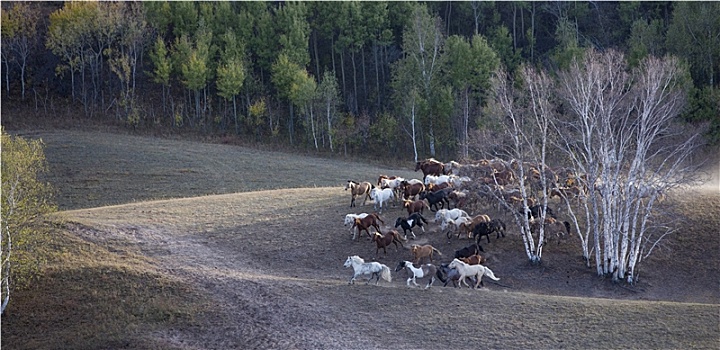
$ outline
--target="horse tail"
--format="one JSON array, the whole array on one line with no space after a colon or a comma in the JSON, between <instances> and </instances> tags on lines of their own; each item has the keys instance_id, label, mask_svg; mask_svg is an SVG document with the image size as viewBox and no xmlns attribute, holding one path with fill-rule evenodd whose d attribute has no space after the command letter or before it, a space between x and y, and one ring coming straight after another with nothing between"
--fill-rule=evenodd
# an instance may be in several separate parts
<instances>
[{"instance_id":1,"label":"horse tail","mask_svg":"<svg viewBox=\"0 0 720 350\"><path fill-rule=\"evenodd\" d=\"M566 230L567 234L569 235L571 231L571 227L569 222L567 221L562 222L564 223Z\"/></svg>"},{"instance_id":2,"label":"horse tail","mask_svg":"<svg viewBox=\"0 0 720 350\"><path fill-rule=\"evenodd\" d=\"M436 248L432 247L432 250L438 254L438 255L442 256L442 253L438 250Z\"/></svg>"},{"instance_id":3,"label":"horse tail","mask_svg":"<svg viewBox=\"0 0 720 350\"><path fill-rule=\"evenodd\" d=\"M388 282L391 282L392 278L390 268L387 266L383 264L382 267L381 277Z\"/></svg>"},{"instance_id":4,"label":"horse tail","mask_svg":"<svg viewBox=\"0 0 720 350\"><path fill-rule=\"evenodd\" d=\"M487 276L492 279L496 281L501 280L495 276L493 272L493 271L486 267L484 269L484 275Z\"/></svg>"},{"instance_id":5,"label":"horse tail","mask_svg":"<svg viewBox=\"0 0 720 350\"><path fill-rule=\"evenodd\" d=\"M381 222L384 225L385 224L383 220L381 219L377 213L373 213L373 214L377 220Z\"/></svg>"},{"instance_id":6,"label":"horse tail","mask_svg":"<svg viewBox=\"0 0 720 350\"><path fill-rule=\"evenodd\" d=\"M420 218L424 224L428 224L428 222L420 213L419 216ZM427 203L423 201L423 204L424 202L427 206ZM429 207L428 208L429 210Z\"/></svg>"}]
</instances>

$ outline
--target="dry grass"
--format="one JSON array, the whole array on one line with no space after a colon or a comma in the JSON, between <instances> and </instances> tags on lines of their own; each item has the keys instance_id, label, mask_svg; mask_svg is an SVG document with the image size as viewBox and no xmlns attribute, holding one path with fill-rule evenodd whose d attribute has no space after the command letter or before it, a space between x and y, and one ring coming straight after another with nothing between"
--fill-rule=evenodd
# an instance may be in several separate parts
<instances>
[{"instance_id":1,"label":"dry grass","mask_svg":"<svg viewBox=\"0 0 720 350\"><path fill-rule=\"evenodd\" d=\"M349 210L349 195L340 187L348 176L369 181L382 172L412 176L412 171L383 169L360 164L262 153L263 169L274 169L275 186L293 188L239 193L263 181L256 167L245 168L230 161L244 157L253 160L250 150L174 141L54 132L46 139L53 169L71 174L60 188L60 194L84 193L66 202L65 208L88 208L63 212L64 229L58 231L57 255L38 285L27 291L17 291L2 321L2 341L9 348L145 348L149 349L264 348L479 348L525 349L530 348L715 348L720 340L719 317L718 264L720 240L717 233L720 196L713 192L684 197L682 209L694 231L669 240L644 267L643 280L633 292L597 278L581 265L574 242L547 248L542 268L528 266L516 234L484 245L492 268L503 286L487 282L485 290L434 287L428 291L406 287L402 273L393 274L393 283L381 282L379 286L347 285L351 272L341 266L347 255L357 254L369 259L375 255L375 247L364 238L354 243L341 223L345 213L371 210L370 206ZM429 242L442 251L445 259L468 241L446 240L432 223L428 233L419 235L417 243ZM94 148L115 166L125 158L127 176L91 160ZM394 268L399 260L408 258L408 251L391 249L378 260ZM106 188L83 188L82 176L101 171ZM302 160L320 165L321 172L304 172L301 179L289 165ZM204 195L216 192L227 194L102 206L132 200L133 194L142 199ZM404 211L393 207L382 215L387 230ZM114 151L96 145L101 143L131 145L132 153ZM160 175L148 178L136 173L143 163ZM188 149L203 149L206 156L190 157ZM89 193L99 194L84 205L81 198ZM183 180L168 175L180 170L185 169ZM300 188L314 178L318 188ZM69 159L51 159L50 154L62 154ZM50 150L60 145L65 151ZM164 143L166 151L156 151Z\"/></svg>"}]
</instances>

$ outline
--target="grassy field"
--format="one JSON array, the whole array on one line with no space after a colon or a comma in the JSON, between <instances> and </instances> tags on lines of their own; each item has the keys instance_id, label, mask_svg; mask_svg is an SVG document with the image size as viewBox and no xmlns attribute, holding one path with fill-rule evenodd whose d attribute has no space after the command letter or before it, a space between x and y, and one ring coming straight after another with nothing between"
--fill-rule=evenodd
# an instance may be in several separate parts
<instances>
[{"instance_id":1,"label":"grassy field","mask_svg":"<svg viewBox=\"0 0 720 350\"><path fill-rule=\"evenodd\" d=\"M547 248L543 267L528 266L517 233L485 245L489 262L501 284L487 282L482 290L434 287L428 290L406 287L403 273L393 273L392 283L347 285L351 272L341 266L348 254L372 259L376 249L365 237L354 243L341 221L346 213L372 210L371 204L349 209L349 194L341 189L347 179L374 181L380 173L417 178L410 162L389 168L336 159L321 159L222 145L74 131L23 132L45 140L52 173L49 179L57 188L62 212L58 214L52 256L41 279L29 290L16 291L2 321L2 345L10 349L200 349L251 348L352 349L369 348L425 349L450 348L554 349L558 348L639 349L717 348L720 338L720 255L719 251L720 193L704 190L678 200L692 230L672 237L643 266L642 281L632 290L598 278L578 261L578 248L571 243ZM396 252L394 246L376 260L394 268L398 261L409 258L407 247L412 243L430 243L442 250L444 260L468 241L447 240L433 223L428 231ZM387 230L403 212L400 208L391 208L381 214Z\"/></svg>"}]
</instances>

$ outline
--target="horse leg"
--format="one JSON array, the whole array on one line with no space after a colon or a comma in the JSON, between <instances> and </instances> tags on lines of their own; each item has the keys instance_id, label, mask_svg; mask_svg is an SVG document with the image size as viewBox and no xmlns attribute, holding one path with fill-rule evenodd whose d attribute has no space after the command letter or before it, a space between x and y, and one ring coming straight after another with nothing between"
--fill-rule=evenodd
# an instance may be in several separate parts
<instances>
[{"instance_id":1,"label":"horse leg","mask_svg":"<svg viewBox=\"0 0 720 350\"><path fill-rule=\"evenodd\" d=\"M431 287L435 280L435 277L433 276L432 275L429 282L426 286L425 289L427 289Z\"/></svg>"},{"instance_id":2,"label":"horse leg","mask_svg":"<svg viewBox=\"0 0 720 350\"><path fill-rule=\"evenodd\" d=\"M408 278L406 284L409 288L410 285L410 281L412 280L412 276L411 278Z\"/></svg>"},{"instance_id":3,"label":"horse leg","mask_svg":"<svg viewBox=\"0 0 720 350\"><path fill-rule=\"evenodd\" d=\"M415 286L419 286L416 282L416 277L413 275L412 279L413 283Z\"/></svg>"},{"instance_id":4,"label":"horse leg","mask_svg":"<svg viewBox=\"0 0 720 350\"><path fill-rule=\"evenodd\" d=\"M353 275L350 279L348 283L349 284L354 284L354 281L356 277L356 275Z\"/></svg>"}]
</instances>

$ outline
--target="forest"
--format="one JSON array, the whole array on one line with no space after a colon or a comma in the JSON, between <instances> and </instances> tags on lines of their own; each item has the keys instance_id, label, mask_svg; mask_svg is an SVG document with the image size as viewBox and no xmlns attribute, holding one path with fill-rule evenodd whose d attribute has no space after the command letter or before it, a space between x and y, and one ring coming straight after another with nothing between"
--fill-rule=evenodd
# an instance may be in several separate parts
<instances>
[{"instance_id":1,"label":"forest","mask_svg":"<svg viewBox=\"0 0 720 350\"><path fill-rule=\"evenodd\" d=\"M685 74L683 107L676 115L681 122L706 127L709 143L717 144L720 138L720 2L567 2L553 1L477 2L358 2L18 2L2 2L2 90L3 120L21 118L20 111L52 118L69 118L124 125L139 130L177 130L260 143L271 143L311 152L377 156L389 159L474 159L497 156L493 141L507 113L490 105L498 104L492 83L500 71L522 91L522 72L533 68L557 78L590 53L620 52L622 69L629 72L641 66L648 57L674 57ZM558 102L552 107L559 115L572 108ZM548 92L548 100L560 100L554 89Z\"/></svg>"}]
</instances>

